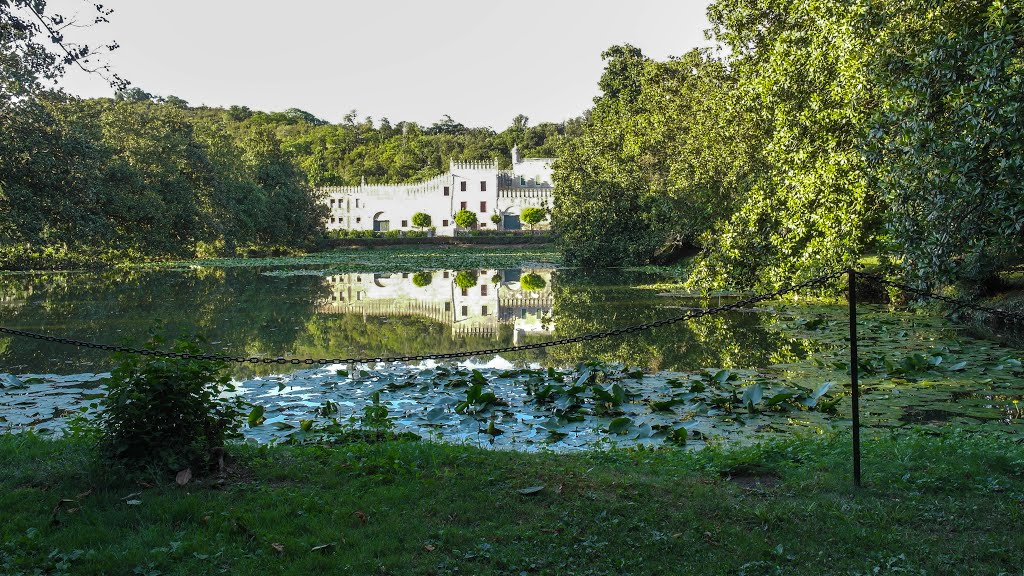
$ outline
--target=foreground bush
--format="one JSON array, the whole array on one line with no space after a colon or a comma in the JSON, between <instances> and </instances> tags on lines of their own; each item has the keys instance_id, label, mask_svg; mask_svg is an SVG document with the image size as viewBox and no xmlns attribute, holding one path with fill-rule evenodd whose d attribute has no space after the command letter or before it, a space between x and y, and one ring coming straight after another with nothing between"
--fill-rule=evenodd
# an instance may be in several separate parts
<instances>
[{"instance_id":1,"label":"foreground bush","mask_svg":"<svg viewBox=\"0 0 1024 576\"><path fill-rule=\"evenodd\" d=\"M168 470L191 468L197 471L210 469L222 451L226 440L240 436L242 400L237 396L222 363L210 361L162 358L121 354L116 357L118 364L112 372L108 393L102 403L103 410L98 421L102 431L101 448L105 455L134 467L153 466ZM178 339L171 348L172 352L200 354L200 348L193 342ZM153 336L146 344L146 348L161 348L165 342L160 336Z\"/></svg>"}]
</instances>

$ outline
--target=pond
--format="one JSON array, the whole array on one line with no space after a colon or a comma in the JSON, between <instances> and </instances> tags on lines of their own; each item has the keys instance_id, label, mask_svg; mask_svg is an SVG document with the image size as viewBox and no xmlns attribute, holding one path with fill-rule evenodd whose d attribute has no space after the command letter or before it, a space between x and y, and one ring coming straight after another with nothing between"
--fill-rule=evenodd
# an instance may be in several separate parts
<instances>
[{"instance_id":1,"label":"pond","mask_svg":"<svg viewBox=\"0 0 1024 576\"><path fill-rule=\"evenodd\" d=\"M376 403L388 410L386 425L427 438L525 450L574 450L610 445L750 441L797 432L814 433L850 426L846 306L815 304L802 297L606 339L500 355L480 355L460 362L308 367L242 364L229 366L239 391L254 409L245 433L251 441L311 441L374 425L366 411ZM13 274L0 276L0 326L106 343L140 345L155 327L169 334L202 334L206 350L238 356L315 358L419 355L522 345L647 322L724 302L653 289L661 279L651 272L587 272L537 262L511 267L373 272L330 265L224 266L90 273ZM866 305L859 308L864 425L877 427L946 426L1019 435L1023 429L1024 375L1021 349L974 337L943 318ZM108 353L27 339L0 337L0 430L57 433L75 414L94 414L113 363Z\"/></svg>"}]
</instances>

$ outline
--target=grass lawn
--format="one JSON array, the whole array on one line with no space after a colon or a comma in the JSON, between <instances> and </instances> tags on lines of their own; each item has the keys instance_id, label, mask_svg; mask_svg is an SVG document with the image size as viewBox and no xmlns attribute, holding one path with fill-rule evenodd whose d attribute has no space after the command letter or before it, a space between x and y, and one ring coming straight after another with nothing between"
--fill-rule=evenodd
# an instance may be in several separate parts
<instances>
[{"instance_id":1,"label":"grass lawn","mask_svg":"<svg viewBox=\"0 0 1024 576\"><path fill-rule=\"evenodd\" d=\"M0 574L772 574L1021 574L1024 529L1024 444L982 436L868 433L865 443L865 488L854 490L850 481L848 436L808 438L755 447L702 450L613 451L578 454L527 454L409 441L302 447L234 447L229 474L179 486L170 478L127 475L97 463L88 445L70 440L51 441L28 435L0 436ZM521 490L544 486L530 495Z\"/></svg>"}]
</instances>

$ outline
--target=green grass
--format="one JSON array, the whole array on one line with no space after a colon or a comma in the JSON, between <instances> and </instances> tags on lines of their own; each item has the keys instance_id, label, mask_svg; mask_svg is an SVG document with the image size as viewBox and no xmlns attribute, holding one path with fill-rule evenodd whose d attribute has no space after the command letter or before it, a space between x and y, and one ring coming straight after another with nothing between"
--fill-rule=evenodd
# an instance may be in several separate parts
<instances>
[{"instance_id":1,"label":"green grass","mask_svg":"<svg viewBox=\"0 0 1024 576\"><path fill-rule=\"evenodd\" d=\"M131 479L94 461L88 448L74 441L47 441L28 435L0 436L0 573L9 574L608 574L1020 574L1020 551L1024 549L1024 445L982 436L868 435L864 448L865 487L858 491L850 485L848 437L818 437L733 449L588 452L570 455L497 452L424 442L391 442L330 447L236 447L234 469L225 481L206 480L181 486L151 477ZM518 490L541 484L544 490L525 496Z\"/></svg>"}]
</instances>

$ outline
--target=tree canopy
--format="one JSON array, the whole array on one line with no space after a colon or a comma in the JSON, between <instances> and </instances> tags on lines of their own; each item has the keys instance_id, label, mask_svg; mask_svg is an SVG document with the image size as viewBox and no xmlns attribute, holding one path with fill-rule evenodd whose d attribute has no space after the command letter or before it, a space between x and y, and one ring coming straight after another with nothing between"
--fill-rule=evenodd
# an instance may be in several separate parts
<instances>
[{"instance_id":1,"label":"tree canopy","mask_svg":"<svg viewBox=\"0 0 1024 576\"><path fill-rule=\"evenodd\" d=\"M552 217L568 263L614 265L649 262L665 246L688 244L700 249L689 281L696 286L748 285L775 286L855 264L865 255L877 255L892 273L926 285L980 287L998 271L1020 261L1024 240L1024 196L1019 185L1022 167L1019 111L1024 53L1024 3L1019 0L858 0L840 3L823 0L716 0L708 10L714 47L658 62L629 45L612 47L603 54L606 64L598 95L579 136L562 147L555 173L557 192Z\"/></svg>"}]
</instances>

